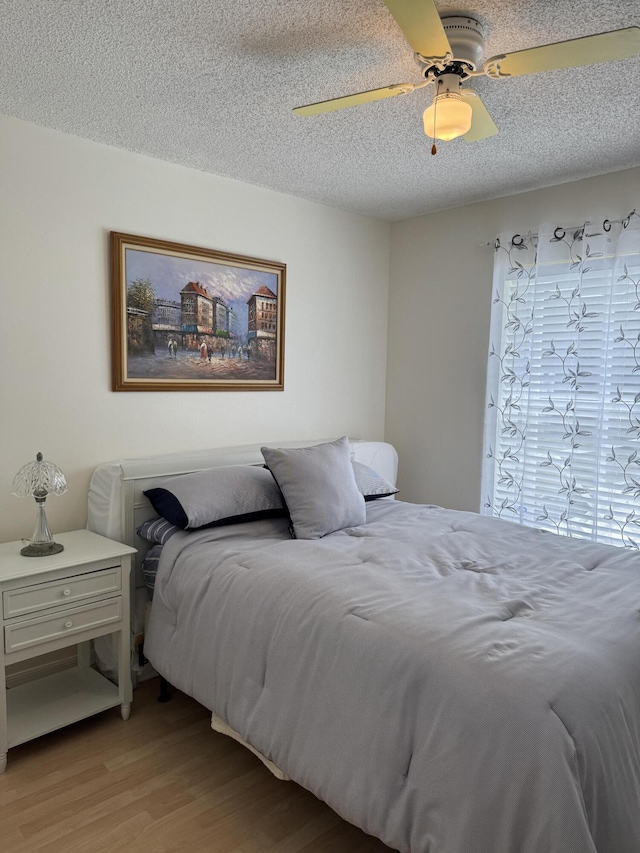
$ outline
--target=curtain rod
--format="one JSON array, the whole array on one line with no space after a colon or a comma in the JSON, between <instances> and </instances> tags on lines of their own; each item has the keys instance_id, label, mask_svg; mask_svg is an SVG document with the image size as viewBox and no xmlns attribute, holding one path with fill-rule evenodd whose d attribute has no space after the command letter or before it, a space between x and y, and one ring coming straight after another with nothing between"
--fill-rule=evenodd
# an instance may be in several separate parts
<instances>
[{"instance_id":1,"label":"curtain rod","mask_svg":"<svg viewBox=\"0 0 640 853\"><path fill-rule=\"evenodd\" d=\"M625 229L628 227L629 223L634 216L640 216L634 208L624 219L619 219L611 220L607 219L603 220L603 228L607 233L610 231L613 224L622 224ZM495 249L495 239L492 241L488 241L485 243L478 244L479 248L494 247Z\"/></svg>"}]
</instances>

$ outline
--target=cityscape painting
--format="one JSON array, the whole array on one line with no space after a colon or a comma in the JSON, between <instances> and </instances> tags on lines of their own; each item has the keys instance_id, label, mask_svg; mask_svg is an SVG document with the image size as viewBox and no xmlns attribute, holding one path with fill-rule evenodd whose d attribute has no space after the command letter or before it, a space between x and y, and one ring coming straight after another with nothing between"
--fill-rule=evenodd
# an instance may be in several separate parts
<instances>
[{"instance_id":1,"label":"cityscape painting","mask_svg":"<svg viewBox=\"0 0 640 853\"><path fill-rule=\"evenodd\" d=\"M284 390L284 316L286 265L222 252L115 232L111 232L112 284L112 387L114 391L217 390Z\"/></svg>"}]
</instances>

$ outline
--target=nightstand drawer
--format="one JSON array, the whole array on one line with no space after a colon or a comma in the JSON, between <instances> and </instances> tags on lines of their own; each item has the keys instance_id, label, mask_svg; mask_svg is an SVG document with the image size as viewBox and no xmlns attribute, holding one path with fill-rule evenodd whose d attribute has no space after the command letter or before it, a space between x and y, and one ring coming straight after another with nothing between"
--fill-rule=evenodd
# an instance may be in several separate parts
<instances>
[{"instance_id":1,"label":"nightstand drawer","mask_svg":"<svg viewBox=\"0 0 640 853\"><path fill-rule=\"evenodd\" d=\"M120 621L122 617L122 597L116 597L77 608L61 610L34 619L17 622L12 625L5 625L5 653L9 654L29 647L55 640L104 625Z\"/></svg>"},{"instance_id":2,"label":"nightstand drawer","mask_svg":"<svg viewBox=\"0 0 640 853\"><path fill-rule=\"evenodd\" d=\"M57 605L65 605L99 595L117 592L121 590L121 568L117 567L78 575L73 577L6 591L3 594L3 612L6 619L53 607Z\"/></svg>"}]
</instances>

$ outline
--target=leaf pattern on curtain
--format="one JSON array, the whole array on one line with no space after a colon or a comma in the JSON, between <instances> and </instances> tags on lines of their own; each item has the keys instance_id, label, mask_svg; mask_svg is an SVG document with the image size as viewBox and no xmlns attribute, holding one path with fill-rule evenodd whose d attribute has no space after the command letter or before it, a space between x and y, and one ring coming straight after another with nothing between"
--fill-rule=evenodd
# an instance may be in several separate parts
<instances>
[{"instance_id":1,"label":"leaf pattern on curtain","mask_svg":"<svg viewBox=\"0 0 640 853\"><path fill-rule=\"evenodd\" d=\"M488 442L487 459L493 460L496 480L500 488L500 503L494 508L489 499L484 507L494 509L494 514L500 516L504 513L518 514L523 479L521 456L526 439L526 424L522 403L529 385L530 359L526 357L528 341L532 331L533 309L531 293L534 280L537 237L529 234L525 237L513 235L505 246L498 237L495 244L496 254L501 253L510 276L515 276L512 287L507 289L496 287L493 305L502 307L502 324L501 345L497 348L492 340L488 359L497 359L499 363L499 379L501 394L489 394L488 408L494 410L500 437L504 440L497 443ZM522 261L516 257L523 252Z\"/></svg>"},{"instance_id":2,"label":"leaf pattern on curtain","mask_svg":"<svg viewBox=\"0 0 640 853\"><path fill-rule=\"evenodd\" d=\"M494 290L488 370L482 512L555 532L640 549L640 217L633 211L623 222L614 223L542 226L539 235L501 235L495 243Z\"/></svg>"}]
</instances>

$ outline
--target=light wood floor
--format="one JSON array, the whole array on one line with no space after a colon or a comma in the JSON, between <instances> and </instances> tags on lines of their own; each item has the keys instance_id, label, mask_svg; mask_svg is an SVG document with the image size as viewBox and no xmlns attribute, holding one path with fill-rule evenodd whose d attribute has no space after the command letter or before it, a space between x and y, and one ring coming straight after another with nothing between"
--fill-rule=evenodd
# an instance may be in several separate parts
<instances>
[{"instance_id":1,"label":"light wood floor","mask_svg":"<svg viewBox=\"0 0 640 853\"><path fill-rule=\"evenodd\" d=\"M4 853L114 853L120 851L139 853L299 853L389 853L389 848L342 820L332 810L294 783L277 781L257 759L231 739L211 731L209 711L175 690L171 703L157 704L158 680L154 679L136 689L130 721L123 722L117 708L10 750L7 771L0 779L0 850Z\"/></svg>"}]
</instances>

